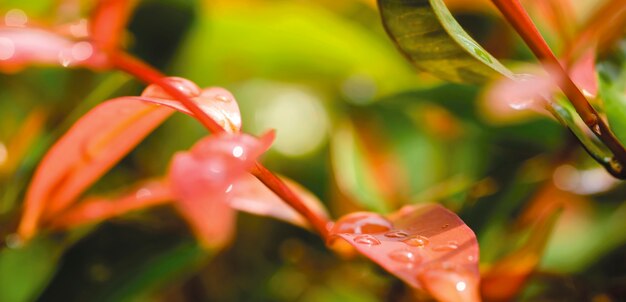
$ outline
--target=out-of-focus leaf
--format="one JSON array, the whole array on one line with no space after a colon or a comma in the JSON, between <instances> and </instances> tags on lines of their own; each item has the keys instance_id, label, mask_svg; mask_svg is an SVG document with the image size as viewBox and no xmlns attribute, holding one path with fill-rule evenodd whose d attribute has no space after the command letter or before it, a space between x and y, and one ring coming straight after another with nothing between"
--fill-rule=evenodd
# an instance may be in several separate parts
<instances>
[{"instance_id":1,"label":"out-of-focus leaf","mask_svg":"<svg viewBox=\"0 0 626 302\"><path fill-rule=\"evenodd\" d=\"M363 147L352 124L346 122L337 129L336 128L331 144L333 169L339 189L348 196L355 202L367 209L379 212L387 212L389 209L389 201L384 198L373 176L374 172L368 164L365 155Z\"/></svg>"},{"instance_id":2,"label":"out-of-focus leaf","mask_svg":"<svg viewBox=\"0 0 626 302\"><path fill-rule=\"evenodd\" d=\"M111 51L120 46L124 32L125 27L128 20L137 1L135 0L102 0L97 2L94 11L91 16L90 25L91 38L98 47L107 51Z\"/></svg>"},{"instance_id":3,"label":"out-of-focus leaf","mask_svg":"<svg viewBox=\"0 0 626 302\"><path fill-rule=\"evenodd\" d=\"M100 69L107 67L108 64L106 56L102 53L89 42L85 41L76 41L49 30L27 27L18 27L0 26L0 64L0 71L5 72L16 72L30 65L47 65L71 67L86 67Z\"/></svg>"},{"instance_id":4,"label":"out-of-focus leaf","mask_svg":"<svg viewBox=\"0 0 626 302\"><path fill-rule=\"evenodd\" d=\"M164 180L146 181L129 193L116 199L108 198L91 197L77 204L53 219L50 223L51 227L60 229L75 227L79 225L99 222L114 217L119 216L132 211L143 209L162 204L172 201L172 195L169 187Z\"/></svg>"},{"instance_id":5,"label":"out-of-focus leaf","mask_svg":"<svg viewBox=\"0 0 626 302\"><path fill-rule=\"evenodd\" d=\"M34 301L46 285L54 273L60 256L60 250L58 245L47 238L39 237L24 246L16 248L3 248L0 252L0 287L0 301L15 302L21 302Z\"/></svg>"},{"instance_id":6,"label":"out-of-focus leaf","mask_svg":"<svg viewBox=\"0 0 626 302\"><path fill-rule=\"evenodd\" d=\"M527 212L528 219L532 219L532 226L526 231L525 242L518 248L510 252L505 256L499 260L483 274L481 282L481 289L482 297L489 301L509 301L515 297L523 287L533 271L537 268L543 255L545 247L557 221L560 213L560 207L557 205L545 208L542 207L546 202L550 202L553 198L560 199L564 198L556 195L563 193L551 186L549 187L540 192ZM533 208L541 206L539 213Z\"/></svg>"},{"instance_id":7,"label":"out-of-focus leaf","mask_svg":"<svg viewBox=\"0 0 626 302\"><path fill-rule=\"evenodd\" d=\"M448 81L467 83L482 83L495 76L502 75L513 77L512 73L468 35L453 17L443 0L378 0L379 5L384 23L388 33L395 42L400 50L419 68Z\"/></svg>"},{"instance_id":8,"label":"out-of-focus leaf","mask_svg":"<svg viewBox=\"0 0 626 302\"><path fill-rule=\"evenodd\" d=\"M18 232L25 240L33 236L41 219L50 218L66 208L86 189L175 111L175 109L188 113L179 103L166 99L170 98L159 87L149 86L141 97L129 97L112 100L97 106L76 122L73 126L52 148L46 155L37 169L27 192L23 217ZM238 131L241 121L237 104L229 93L223 89L211 88L202 91L193 83L183 79L174 78L170 80L176 87L194 99L205 112L232 131Z\"/></svg>"},{"instance_id":9,"label":"out-of-focus leaf","mask_svg":"<svg viewBox=\"0 0 626 302\"><path fill-rule=\"evenodd\" d=\"M241 134L235 136L223 135L208 137L200 141L188 152L180 152L175 155L171 164L169 175L173 195L177 201L176 206L189 223L201 243L209 249L223 246L231 240L234 229L235 212L228 203L228 195L232 195L233 187L238 179L247 173L254 165L258 157L268 149L274 138L274 133L270 132L259 139L249 135Z\"/></svg>"},{"instance_id":10,"label":"out-of-focus leaf","mask_svg":"<svg viewBox=\"0 0 626 302\"><path fill-rule=\"evenodd\" d=\"M385 37L357 23L314 5L286 2L263 5L248 4L242 5L222 5L211 3L209 13L190 34L176 64L178 73L184 76L195 79L202 85L223 85L249 79L253 77L292 81L310 81L339 90L353 78L364 79L367 85L372 84L374 97L384 95L420 85L409 65L399 58ZM220 70L225 72L206 72L209 70Z\"/></svg>"},{"instance_id":11,"label":"out-of-focus leaf","mask_svg":"<svg viewBox=\"0 0 626 302\"><path fill-rule=\"evenodd\" d=\"M257 179L249 175L245 175L238 180L234 185L230 206L237 210L257 215L273 217L303 227L310 227L304 218ZM329 217L325 207L317 197L294 181L284 177L281 178L287 186L312 210L322 217Z\"/></svg>"},{"instance_id":12,"label":"out-of-focus leaf","mask_svg":"<svg viewBox=\"0 0 626 302\"><path fill-rule=\"evenodd\" d=\"M478 289L479 283L478 261L479 253L478 243L473 232L458 216L438 204L424 204L416 206L406 206L385 218L378 214L366 212L352 213L338 220L331 229L331 245L347 242L360 253L378 264L413 288L424 290L440 301L479 301Z\"/></svg>"},{"instance_id":13,"label":"out-of-focus leaf","mask_svg":"<svg viewBox=\"0 0 626 302\"><path fill-rule=\"evenodd\" d=\"M108 291L102 291L103 295L93 299L96 301L131 301L146 300L156 290L165 285L173 280L182 279L194 269L194 267L211 258L214 254L203 249L193 242L186 242L149 258L149 259L135 268L122 275L116 282L112 282Z\"/></svg>"}]
</instances>

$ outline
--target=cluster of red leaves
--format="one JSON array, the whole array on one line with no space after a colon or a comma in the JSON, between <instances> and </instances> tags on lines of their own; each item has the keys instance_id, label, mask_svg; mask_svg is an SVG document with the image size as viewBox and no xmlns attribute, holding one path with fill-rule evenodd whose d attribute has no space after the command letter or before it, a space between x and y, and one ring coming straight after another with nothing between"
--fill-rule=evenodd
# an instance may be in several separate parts
<instances>
[{"instance_id":1,"label":"cluster of red leaves","mask_svg":"<svg viewBox=\"0 0 626 302\"><path fill-rule=\"evenodd\" d=\"M226 90L219 88L201 89L188 80L177 78L154 78L155 73L148 75L137 69L133 76L152 83L140 97L124 97L103 102L84 115L49 151L42 160L28 189L22 219L17 233L26 241L43 229L67 229L159 205L172 204L187 221L200 242L207 248L221 248L232 239L236 210L275 217L305 227L310 227L315 223L301 215L301 208L307 209L322 221L329 222L325 233L321 232L332 248L340 252L357 253L371 259L415 289L425 291L440 301L477 301L484 297L496 300L505 300L513 296L536 266L551 226L550 215L542 215L527 245L484 272L485 284L481 287L478 267L479 251L475 234L456 215L439 205L429 204L405 207L385 217L375 213L363 212L349 214L333 223L329 219L325 209L316 197L295 183L285 179L286 187L302 204L287 204L282 194L277 195L265 186L268 182L251 176L259 157L270 147L274 134L270 132L258 138L240 132L241 119L235 98ZM15 72L28 65L61 65L67 67L84 67L96 70L119 68L120 48L125 24L136 1L105 0L98 2L91 19L53 28L34 27L20 22L7 23L0 28L0 71ZM82 197L83 193L175 111L190 115L206 125L205 116L224 130L197 142L189 151L177 153L172 160L168 172L157 180L140 181L136 188L116 198ZM593 65L594 52L590 51L571 64L566 64L574 81L590 94L595 94L597 87ZM507 95L525 101L537 95L524 95L528 87L506 87ZM547 84L541 94L552 94L553 86ZM524 256L532 256L530 260L519 262ZM503 283L512 286L503 291Z\"/></svg>"}]
</instances>

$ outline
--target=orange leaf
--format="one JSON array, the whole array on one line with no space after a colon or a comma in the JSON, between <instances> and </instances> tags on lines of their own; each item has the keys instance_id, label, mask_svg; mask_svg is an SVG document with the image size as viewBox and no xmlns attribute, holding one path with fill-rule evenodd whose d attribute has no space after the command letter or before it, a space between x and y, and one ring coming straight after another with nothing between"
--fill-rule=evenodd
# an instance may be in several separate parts
<instances>
[{"instance_id":1,"label":"orange leaf","mask_svg":"<svg viewBox=\"0 0 626 302\"><path fill-rule=\"evenodd\" d=\"M168 184L163 180L155 180L153 181L147 181L123 196L113 199L96 197L88 198L52 220L50 224L54 228L64 229L74 227L85 224L96 223L104 220L122 215L129 212L163 204L172 201L171 191Z\"/></svg>"},{"instance_id":2,"label":"orange leaf","mask_svg":"<svg viewBox=\"0 0 626 302\"><path fill-rule=\"evenodd\" d=\"M351 213L337 221L331 230L331 246L340 238L354 247L361 254L369 258L412 287L426 291L436 299L442 301L479 301L478 289L479 283L478 261L479 253L478 244L474 233L458 216L438 204L425 204L413 206L406 206L386 218L378 214L366 212Z\"/></svg>"},{"instance_id":3,"label":"orange leaf","mask_svg":"<svg viewBox=\"0 0 626 302\"><path fill-rule=\"evenodd\" d=\"M150 85L140 97L124 97L108 101L94 108L77 121L70 129L46 154L36 171L27 192L23 217L17 233L26 241L34 234L41 219L50 219L73 203L80 194L98 179L168 117L173 113L174 109L189 113L176 102L167 99L160 89ZM240 119L238 107L231 95L221 88L212 88L201 91L194 83L178 78L172 78L168 80L191 97L212 117L230 125L230 130L238 130L240 126Z\"/></svg>"},{"instance_id":4,"label":"orange leaf","mask_svg":"<svg viewBox=\"0 0 626 302\"><path fill-rule=\"evenodd\" d=\"M106 51L112 51L120 46L125 27L131 14L133 9L137 2L136 0L99 0L91 17L91 25L90 27L91 37L95 44Z\"/></svg>"}]
</instances>

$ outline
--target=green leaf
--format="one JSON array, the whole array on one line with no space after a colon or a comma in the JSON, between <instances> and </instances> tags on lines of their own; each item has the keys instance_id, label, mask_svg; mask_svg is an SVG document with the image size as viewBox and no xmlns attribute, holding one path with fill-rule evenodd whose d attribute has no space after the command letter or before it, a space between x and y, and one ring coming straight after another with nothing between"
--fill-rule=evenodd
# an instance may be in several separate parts
<instances>
[{"instance_id":1,"label":"green leaf","mask_svg":"<svg viewBox=\"0 0 626 302\"><path fill-rule=\"evenodd\" d=\"M397 45L401 52L419 68L445 80L463 83L482 83L500 74L509 77L513 77L512 73L468 35L454 18L442 0L378 0L384 25L389 35Z\"/></svg>"},{"instance_id":2,"label":"green leaf","mask_svg":"<svg viewBox=\"0 0 626 302\"><path fill-rule=\"evenodd\" d=\"M600 86L600 97L604 102L604 106L611 128L622 144L626 144L626 92L625 92L614 85L601 81Z\"/></svg>"},{"instance_id":3,"label":"green leaf","mask_svg":"<svg viewBox=\"0 0 626 302\"><path fill-rule=\"evenodd\" d=\"M14 249L7 248L0 251L0 301L13 302L34 301L54 274L61 251L60 246L47 238L40 237L34 239L25 246Z\"/></svg>"}]
</instances>

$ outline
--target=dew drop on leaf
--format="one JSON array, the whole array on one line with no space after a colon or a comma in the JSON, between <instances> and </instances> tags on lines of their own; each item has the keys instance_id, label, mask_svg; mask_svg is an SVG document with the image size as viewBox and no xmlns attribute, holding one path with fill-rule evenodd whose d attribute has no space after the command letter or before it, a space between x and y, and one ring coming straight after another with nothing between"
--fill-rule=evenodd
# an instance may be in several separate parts
<instances>
[{"instance_id":1,"label":"dew drop on leaf","mask_svg":"<svg viewBox=\"0 0 626 302\"><path fill-rule=\"evenodd\" d=\"M427 237L419 235L413 237L411 237L404 240L402 241L406 244L410 246L417 247L424 247L429 244L429 240Z\"/></svg>"},{"instance_id":2,"label":"dew drop on leaf","mask_svg":"<svg viewBox=\"0 0 626 302\"><path fill-rule=\"evenodd\" d=\"M412 264L417 263L420 261L420 257L412 252L407 250L396 250L389 253L389 258L395 261L408 264Z\"/></svg>"},{"instance_id":3,"label":"dew drop on leaf","mask_svg":"<svg viewBox=\"0 0 626 302\"><path fill-rule=\"evenodd\" d=\"M404 238L408 237L408 234L406 232L400 231L393 231L391 232L387 233L386 232L385 237L392 238Z\"/></svg>"},{"instance_id":4,"label":"dew drop on leaf","mask_svg":"<svg viewBox=\"0 0 626 302\"><path fill-rule=\"evenodd\" d=\"M379 214L364 212L356 212L343 217L335 223L331 231L331 232L336 233L370 234L388 232L393 227L391 222Z\"/></svg>"},{"instance_id":5,"label":"dew drop on leaf","mask_svg":"<svg viewBox=\"0 0 626 302\"><path fill-rule=\"evenodd\" d=\"M458 249L458 243L454 242L455 241L451 241L446 244L442 245L439 245L432 248L434 251L443 252L450 251Z\"/></svg>"},{"instance_id":6,"label":"dew drop on leaf","mask_svg":"<svg viewBox=\"0 0 626 302\"><path fill-rule=\"evenodd\" d=\"M365 235L361 235L357 236L353 239L356 243L365 245L370 246L380 245L381 243L379 240L372 236L367 234L363 234Z\"/></svg>"}]
</instances>

